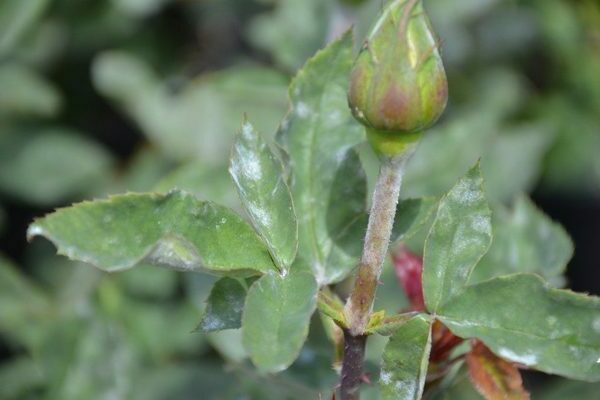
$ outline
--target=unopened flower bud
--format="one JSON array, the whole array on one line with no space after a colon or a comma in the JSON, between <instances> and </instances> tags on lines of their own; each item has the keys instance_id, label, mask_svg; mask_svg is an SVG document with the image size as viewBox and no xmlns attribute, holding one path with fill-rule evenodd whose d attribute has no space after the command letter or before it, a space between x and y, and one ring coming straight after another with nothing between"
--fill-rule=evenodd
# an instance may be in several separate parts
<instances>
[{"instance_id":1,"label":"unopened flower bud","mask_svg":"<svg viewBox=\"0 0 600 400\"><path fill-rule=\"evenodd\" d=\"M423 7L421 0L393 0L386 6L373 27L355 62L351 75L349 94L349 104L355 117L366 127L371 141L380 152L392 154L402 149L404 142L418 139L421 133L439 118L446 106L448 94L446 75L439 52L439 45ZM394 145L397 140L400 144Z\"/></svg>"}]
</instances>

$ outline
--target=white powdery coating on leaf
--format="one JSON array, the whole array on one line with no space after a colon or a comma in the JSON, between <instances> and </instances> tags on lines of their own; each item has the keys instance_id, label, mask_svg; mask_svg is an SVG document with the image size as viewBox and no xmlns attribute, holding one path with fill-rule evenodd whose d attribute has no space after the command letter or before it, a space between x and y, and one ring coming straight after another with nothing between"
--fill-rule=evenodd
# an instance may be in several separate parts
<instances>
[{"instance_id":1,"label":"white powdery coating on leaf","mask_svg":"<svg viewBox=\"0 0 600 400\"><path fill-rule=\"evenodd\" d=\"M592 327L595 332L600 333L600 316L599 316L595 318L592 323Z\"/></svg>"},{"instance_id":2,"label":"white powdery coating on leaf","mask_svg":"<svg viewBox=\"0 0 600 400\"><path fill-rule=\"evenodd\" d=\"M306 118L311 114L311 110L310 109L305 103L301 102L299 102L296 106L296 114L301 118Z\"/></svg>"},{"instance_id":3,"label":"white powdery coating on leaf","mask_svg":"<svg viewBox=\"0 0 600 400\"><path fill-rule=\"evenodd\" d=\"M464 179L459 181L456 185L452 190L450 196L453 200L466 205L469 205L481 200L481 192L472 188L470 182Z\"/></svg>"},{"instance_id":4,"label":"white powdery coating on leaf","mask_svg":"<svg viewBox=\"0 0 600 400\"><path fill-rule=\"evenodd\" d=\"M238 162L234 167L234 171L236 175L240 175L245 176L249 179L255 181L259 181L262 177L262 171L260 163L260 159L254 153L243 148L240 147L237 149L239 156L237 160Z\"/></svg>"},{"instance_id":5,"label":"white powdery coating on leaf","mask_svg":"<svg viewBox=\"0 0 600 400\"><path fill-rule=\"evenodd\" d=\"M520 355L515 353L511 350L506 348L500 348L498 352L500 356L509 360L515 362L528 366L532 366L537 364L537 357L533 354L524 354Z\"/></svg>"},{"instance_id":6,"label":"white powdery coating on leaf","mask_svg":"<svg viewBox=\"0 0 600 400\"><path fill-rule=\"evenodd\" d=\"M244 123L242 127L242 131L241 132L244 139L248 140L252 140L254 137L254 131L252 125L248 123Z\"/></svg>"},{"instance_id":7,"label":"white powdery coating on leaf","mask_svg":"<svg viewBox=\"0 0 600 400\"><path fill-rule=\"evenodd\" d=\"M40 236L44 234L43 228L41 226L37 225L30 225L27 231L27 237L32 238L35 236Z\"/></svg>"},{"instance_id":8,"label":"white powdery coating on leaf","mask_svg":"<svg viewBox=\"0 0 600 400\"><path fill-rule=\"evenodd\" d=\"M399 381L395 384L394 388L396 392L399 396L402 395L417 393L417 390L416 381ZM401 398L403 397L398 397Z\"/></svg>"},{"instance_id":9,"label":"white powdery coating on leaf","mask_svg":"<svg viewBox=\"0 0 600 400\"><path fill-rule=\"evenodd\" d=\"M313 271L315 274L315 278L320 286L326 283L327 279L327 277L325 273L325 267L317 260L315 260L312 267Z\"/></svg>"},{"instance_id":10,"label":"white powdery coating on leaf","mask_svg":"<svg viewBox=\"0 0 600 400\"><path fill-rule=\"evenodd\" d=\"M268 212L264 209L257 207L252 204L253 205L249 205L249 211L253 218L256 222L263 226L267 226L270 225L271 221L271 217Z\"/></svg>"},{"instance_id":11,"label":"white powdery coating on leaf","mask_svg":"<svg viewBox=\"0 0 600 400\"><path fill-rule=\"evenodd\" d=\"M380 380L383 384L387 385L387 384L391 383L392 374L391 373L386 371L382 371L380 376Z\"/></svg>"},{"instance_id":12,"label":"white powdery coating on leaf","mask_svg":"<svg viewBox=\"0 0 600 400\"><path fill-rule=\"evenodd\" d=\"M202 322L202 328L209 331L216 330L220 329L223 325L222 321L219 319L211 315L205 315L205 316Z\"/></svg>"},{"instance_id":13,"label":"white powdery coating on leaf","mask_svg":"<svg viewBox=\"0 0 600 400\"><path fill-rule=\"evenodd\" d=\"M480 233L488 234L492 232L491 231L490 221L489 217L478 214L473 216L472 215L471 227L476 231Z\"/></svg>"}]
</instances>

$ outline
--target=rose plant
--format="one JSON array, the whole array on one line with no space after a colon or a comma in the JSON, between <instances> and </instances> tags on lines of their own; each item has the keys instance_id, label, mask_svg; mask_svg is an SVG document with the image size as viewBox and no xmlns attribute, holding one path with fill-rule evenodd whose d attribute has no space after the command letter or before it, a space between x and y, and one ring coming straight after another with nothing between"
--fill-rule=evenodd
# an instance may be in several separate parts
<instances>
[{"instance_id":1,"label":"rose plant","mask_svg":"<svg viewBox=\"0 0 600 400\"><path fill-rule=\"evenodd\" d=\"M600 299L556 288L550 269L562 269L573 251L564 230L544 217L524 196L518 200L513 211L492 213L478 162L441 198L398 199L404 170L426 130L436 122L446 106L448 90L439 43L420 0L391 0L383 9L355 58L352 35L348 32L312 57L294 78L289 88L290 110L278 129L275 143L267 142L246 118L232 148L229 171L244 208L244 215L176 188L167 193L129 193L73 205L36 220L28 229L28 237L44 236L55 244L59 253L112 273L151 264L192 273L208 273L221 277L214 284L198 329L208 332L241 328L243 347L260 373L273 374L286 370L296 360L305 343L313 316L318 312L340 364L340 385L324 395L356 400L366 383L375 380L364 372L366 343L373 337L389 337L382 354L378 382L381 399L443 398L465 367L476 390L487 399L529 399L518 369L532 369L584 381L600 381ZM377 287L391 247L395 272L410 301L410 307L392 315L374 308ZM369 211L366 202L367 180L357 147L368 140L381 165ZM412 251L400 243L412 243Z\"/></svg>"}]
</instances>

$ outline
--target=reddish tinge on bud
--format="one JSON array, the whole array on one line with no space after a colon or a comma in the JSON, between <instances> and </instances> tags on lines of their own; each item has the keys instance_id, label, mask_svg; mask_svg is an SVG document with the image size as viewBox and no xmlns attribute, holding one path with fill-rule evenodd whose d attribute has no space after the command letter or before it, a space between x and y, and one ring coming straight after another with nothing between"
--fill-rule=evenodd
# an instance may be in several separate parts
<instances>
[{"instance_id":1,"label":"reddish tinge on bud","mask_svg":"<svg viewBox=\"0 0 600 400\"><path fill-rule=\"evenodd\" d=\"M355 62L351 75L348 100L353 114L369 130L371 142L388 142L394 138L419 134L436 122L444 110L447 102L448 93L446 76L439 51L439 44L420 0L391 0L384 9L374 25ZM378 151L395 153L394 146L385 146L381 150L377 143L373 143Z\"/></svg>"},{"instance_id":2,"label":"reddish tinge on bud","mask_svg":"<svg viewBox=\"0 0 600 400\"><path fill-rule=\"evenodd\" d=\"M422 283L422 258L412 253L405 247L401 245L394 253L392 258L395 272L399 282L411 304L411 308L415 311L425 311Z\"/></svg>"}]
</instances>

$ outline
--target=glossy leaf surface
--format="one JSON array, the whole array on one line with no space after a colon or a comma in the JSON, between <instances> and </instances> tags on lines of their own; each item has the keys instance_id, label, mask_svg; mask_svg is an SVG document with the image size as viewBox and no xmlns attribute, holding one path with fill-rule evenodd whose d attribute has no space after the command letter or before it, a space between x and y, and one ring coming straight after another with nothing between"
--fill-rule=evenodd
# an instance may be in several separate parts
<instances>
[{"instance_id":1,"label":"glossy leaf surface","mask_svg":"<svg viewBox=\"0 0 600 400\"><path fill-rule=\"evenodd\" d=\"M431 347L431 322L419 315L402 325L390 339L384 350L380 378L381 398L385 400L394 400L398 399L411 400L419 400L423 392L427 373L429 354Z\"/></svg>"},{"instance_id":2,"label":"glossy leaf surface","mask_svg":"<svg viewBox=\"0 0 600 400\"><path fill-rule=\"evenodd\" d=\"M242 127L241 132L237 137L232 151L231 162L229 170L244 206L255 228L267 245L273 258L282 272L288 270L296 255L298 244L298 227L289 187L283 177L283 168L281 163L271 151L265 141L249 122L245 122Z\"/></svg>"},{"instance_id":3,"label":"glossy leaf surface","mask_svg":"<svg viewBox=\"0 0 600 400\"><path fill-rule=\"evenodd\" d=\"M457 335L465 338L472 337L480 339L496 354L504 359L546 372L583 380L600 380L600 299L569 291L550 288L538 276L526 274L518 274L497 278L475 285L467 287L465 291L443 306L438 312L441 321Z\"/></svg>"},{"instance_id":4,"label":"glossy leaf surface","mask_svg":"<svg viewBox=\"0 0 600 400\"><path fill-rule=\"evenodd\" d=\"M356 258L349 255L335 241L340 232L332 232L329 226L342 227L363 216L364 212L366 179L359 163L348 163L348 152L364 139L363 129L353 119L347 105L346 95L348 76L352 62L352 39L350 34L346 34L310 59L292 82L289 92L292 108L282 125L279 135L279 141L289 154L289 163L293 171L291 187L299 223L299 252L305 263L310 266L321 285L341 280L356 263ZM346 186L344 192L334 191L332 187L336 179L344 179ZM333 222L328 214L329 206L340 207L345 213L337 212ZM357 208L346 206L355 203Z\"/></svg>"},{"instance_id":5,"label":"glossy leaf surface","mask_svg":"<svg viewBox=\"0 0 600 400\"><path fill-rule=\"evenodd\" d=\"M424 253L423 288L425 299L425 303L429 311L434 312L465 286L468 280L471 271L488 249L492 240L491 225L491 212L485 197L483 181L477 164L441 199L434 222L425 243Z\"/></svg>"},{"instance_id":6,"label":"glossy leaf surface","mask_svg":"<svg viewBox=\"0 0 600 400\"><path fill-rule=\"evenodd\" d=\"M284 277L276 274L269 274L265 275L252 284L248 292L242 320L242 327L243 343L253 362L261 371L270 372L279 372L289 367L298 355L307 336L311 316L315 310L316 306L318 286L315 280L310 274L303 272L293 272Z\"/></svg>"},{"instance_id":7,"label":"glossy leaf surface","mask_svg":"<svg viewBox=\"0 0 600 400\"><path fill-rule=\"evenodd\" d=\"M28 229L29 237L40 235L47 237L57 246L58 252L72 259L88 262L106 271L115 271L131 268L144 261L176 269L190 271L208 271L220 274L248 275L276 270L272 260L266 248L249 225L233 212L213 203L200 201L185 192L173 191L166 195L154 194L130 194L115 196L105 200L81 203L58 211L34 222Z\"/></svg>"}]
</instances>

